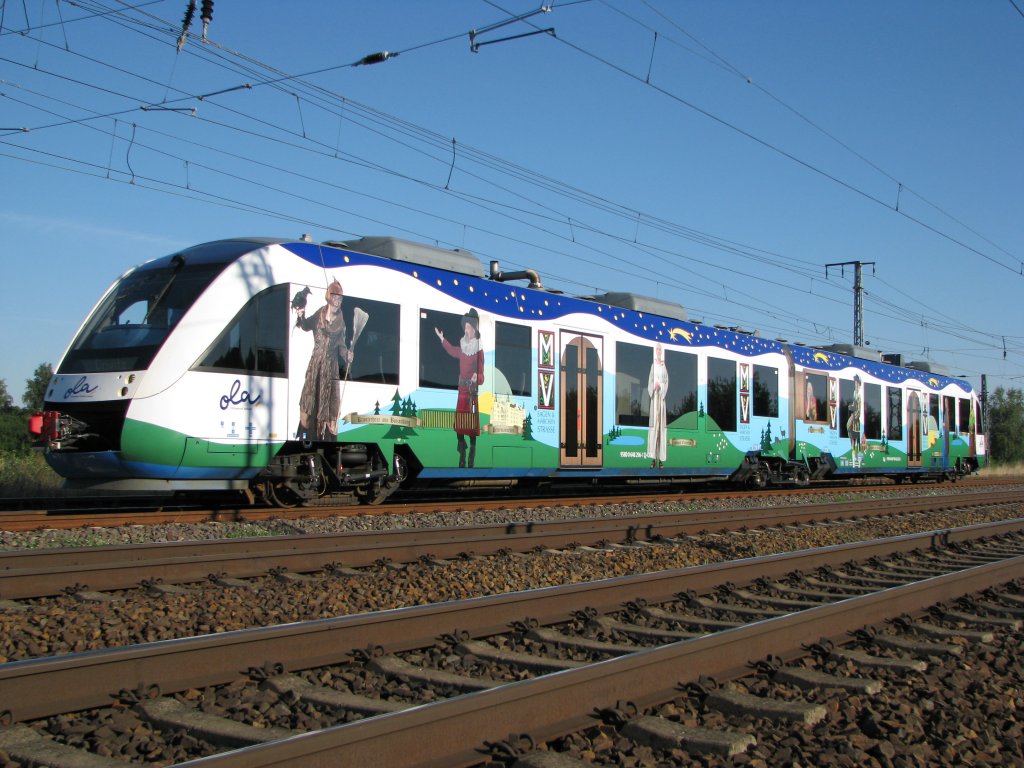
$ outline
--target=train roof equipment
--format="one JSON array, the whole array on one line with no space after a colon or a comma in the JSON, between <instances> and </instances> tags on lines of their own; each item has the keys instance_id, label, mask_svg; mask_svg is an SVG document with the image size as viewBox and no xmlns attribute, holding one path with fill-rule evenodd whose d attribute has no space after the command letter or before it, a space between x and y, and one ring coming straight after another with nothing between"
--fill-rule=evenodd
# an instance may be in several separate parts
<instances>
[{"instance_id":1,"label":"train roof equipment","mask_svg":"<svg viewBox=\"0 0 1024 768\"><path fill-rule=\"evenodd\" d=\"M688 314L683 306L674 302L627 292L610 292L604 294L587 297L582 297L589 300L639 312L646 314L653 314L684 321L688 321Z\"/></svg>"},{"instance_id":2,"label":"train roof equipment","mask_svg":"<svg viewBox=\"0 0 1024 768\"><path fill-rule=\"evenodd\" d=\"M824 350L838 353L850 357L854 357L869 360L876 362L883 362L884 360L880 351L863 346L846 343L838 343L820 347Z\"/></svg>"},{"instance_id":3,"label":"train roof equipment","mask_svg":"<svg viewBox=\"0 0 1024 768\"><path fill-rule=\"evenodd\" d=\"M412 263L478 277L484 277L484 269L482 264L471 252L457 249L451 250L391 237L379 236L367 236L357 240L347 241L328 241L323 244L346 249L403 262Z\"/></svg>"}]
</instances>

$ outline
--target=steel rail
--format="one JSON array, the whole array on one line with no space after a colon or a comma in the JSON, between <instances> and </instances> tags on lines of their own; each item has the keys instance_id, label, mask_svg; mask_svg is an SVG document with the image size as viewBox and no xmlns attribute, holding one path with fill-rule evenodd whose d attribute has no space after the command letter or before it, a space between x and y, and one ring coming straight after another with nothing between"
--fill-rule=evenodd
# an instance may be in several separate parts
<instances>
[{"instance_id":1,"label":"steel rail","mask_svg":"<svg viewBox=\"0 0 1024 768\"><path fill-rule=\"evenodd\" d=\"M99 505L125 502L96 498L92 509L76 508L31 509L30 504L57 504L57 500L33 499L0 499L0 530L29 531L42 528L69 529L91 526L111 526L141 524L257 521L278 518L403 514L500 508L509 504L509 496L503 495L500 499L460 497L455 500L417 501L397 500L379 506L351 505L304 506L291 509L227 505L215 508L174 507L170 504L153 509L133 509L103 508ZM808 495L835 492L859 494L881 491L906 491L942 485L906 485L872 481L867 484L855 485L840 481L827 481L800 488L794 487L769 488L758 491L707 489L694 484L667 486L675 490L656 490L653 485L648 492L633 486L630 493L591 495L581 498L563 494L515 496L515 504L521 507L586 504L620 504L638 501L652 503L685 499L717 499ZM957 481L961 487L989 487L1022 483L1022 477L965 477Z\"/></svg>"},{"instance_id":2,"label":"steel rail","mask_svg":"<svg viewBox=\"0 0 1024 768\"><path fill-rule=\"evenodd\" d=\"M447 559L469 552L489 556L506 549L523 552L539 547L557 548L608 541L652 540L664 536L694 535L702 532L793 525L841 519L940 511L993 504L1024 503L1024 490L961 494L948 497L921 497L833 502L810 505L653 514L438 528L423 528L330 534L260 537L42 550L17 550L0 553L0 599L22 599L60 594L65 588L79 583L93 590L131 589L147 579L173 584L202 581L211 573L240 578L261 576L277 566L299 573L317 571L334 562L349 567L367 567L381 560L409 563L428 555Z\"/></svg>"},{"instance_id":3,"label":"steel rail","mask_svg":"<svg viewBox=\"0 0 1024 768\"><path fill-rule=\"evenodd\" d=\"M238 631L0 664L0 691L15 722L107 704L121 690L155 685L164 694L191 688L230 682L250 668L278 662L288 671L345 662L350 651L379 645L389 653L429 646L443 633L458 629L476 637L505 632L511 622L530 617L545 625L567 620L580 608L591 607L602 613L617 610L627 601L641 599L652 603L665 602L681 591L703 592L727 581L743 586L761 578L779 578L797 570L807 571L828 566L1024 530L1024 518L721 563L443 603Z\"/></svg>"},{"instance_id":4,"label":"steel rail","mask_svg":"<svg viewBox=\"0 0 1024 768\"><path fill-rule=\"evenodd\" d=\"M700 638L643 650L621 657L412 708L406 711L358 721L274 742L180 763L181 768L268 768L301 764L306 767L384 765L394 768L444 768L476 765L484 761L485 743L499 743L511 733L528 733L537 744L593 725L595 707L628 700L641 709L676 697L680 686L703 675L723 679L749 672L748 662L771 655L783 658L798 655L809 639L842 640L848 632L1018 578L1024 570L1024 557L1018 557L774 618Z\"/></svg>"}]
</instances>

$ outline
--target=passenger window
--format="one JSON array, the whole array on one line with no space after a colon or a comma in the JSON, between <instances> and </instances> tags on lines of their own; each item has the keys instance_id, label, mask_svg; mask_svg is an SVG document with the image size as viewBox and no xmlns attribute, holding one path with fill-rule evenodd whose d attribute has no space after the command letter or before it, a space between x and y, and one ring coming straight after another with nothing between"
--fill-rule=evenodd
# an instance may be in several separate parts
<instances>
[{"instance_id":1,"label":"passenger window","mask_svg":"<svg viewBox=\"0 0 1024 768\"><path fill-rule=\"evenodd\" d=\"M887 427L886 436L888 441L902 440L903 436L903 394L902 389L894 387L887 387L888 408L887 415Z\"/></svg>"},{"instance_id":2,"label":"passenger window","mask_svg":"<svg viewBox=\"0 0 1024 768\"><path fill-rule=\"evenodd\" d=\"M651 347L620 342L616 343L616 422L621 425L648 427L650 402L649 386L651 370L654 360L654 351ZM666 423L675 427L696 428L696 420L691 424L673 424L686 414L695 414L697 410L697 358L695 354L663 348L663 358L668 377L668 384L665 396L666 414Z\"/></svg>"},{"instance_id":3,"label":"passenger window","mask_svg":"<svg viewBox=\"0 0 1024 768\"><path fill-rule=\"evenodd\" d=\"M288 313L287 285L279 285L268 289L251 298L201 358L195 369L210 371L285 376L287 371Z\"/></svg>"},{"instance_id":4,"label":"passenger window","mask_svg":"<svg viewBox=\"0 0 1024 768\"><path fill-rule=\"evenodd\" d=\"M666 397L666 422L670 425L686 414L696 414L698 408L697 401L697 383L698 379L697 362L697 355L683 351L665 350L665 362L669 378L669 384ZM696 429L696 421L679 425L685 428Z\"/></svg>"},{"instance_id":5,"label":"passenger window","mask_svg":"<svg viewBox=\"0 0 1024 768\"><path fill-rule=\"evenodd\" d=\"M779 377L777 368L760 365L753 365L753 415L758 416L777 418L779 414L778 405L778 385Z\"/></svg>"},{"instance_id":6,"label":"passenger window","mask_svg":"<svg viewBox=\"0 0 1024 768\"><path fill-rule=\"evenodd\" d=\"M653 359L653 351L651 347L643 346L621 342L616 342L616 421L619 425L648 427L650 400L647 389L649 375Z\"/></svg>"},{"instance_id":7,"label":"passenger window","mask_svg":"<svg viewBox=\"0 0 1024 768\"><path fill-rule=\"evenodd\" d=\"M882 411L881 384L865 383L864 388L864 435L867 439L880 440L882 436L881 415Z\"/></svg>"},{"instance_id":8,"label":"passenger window","mask_svg":"<svg viewBox=\"0 0 1024 768\"><path fill-rule=\"evenodd\" d=\"M519 396L531 396L532 331L529 327L498 321L495 325L495 375L494 388L495 394L507 394Z\"/></svg>"},{"instance_id":9,"label":"passenger window","mask_svg":"<svg viewBox=\"0 0 1024 768\"><path fill-rule=\"evenodd\" d=\"M857 438L861 435L864 415L863 409L864 395L863 385L859 375L855 375L854 380L839 380L839 433L841 437L849 437L852 430Z\"/></svg>"},{"instance_id":10,"label":"passenger window","mask_svg":"<svg viewBox=\"0 0 1024 768\"><path fill-rule=\"evenodd\" d=\"M969 433L969 425L971 418L971 400L967 398L961 398L958 400L959 412L959 431L962 433Z\"/></svg>"},{"instance_id":11,"label":"passenger window","mask_svg":"<svg viewBox=\"0 0 1024 768\"><path fill-rule=\"evenodd\" d=\"M957 425L956 424L957 413L956 406L956 398L949 396L943 396L943 428L947 433L952 434L956 432Z\"/></svg>"},{"instance_id":12,"label":"passenger window","mask_svg":"<svg viewBox=\"0 0 1024 768\"><path fill-rule=\"evenodd\" d=\"M805 373L801 390L799 417L807 422L824 423L828 422L828 380L826 375Z\"/></svg>"},{"instance_id":13,"label":"passenger window","mask_svg":"<svg viewBox=\"0 0 1024 768\"><path fill-rule=\"evenodd\" d=\"M732 360L708 357L708 403L707 414L718 426L722 431L735 431L737 427L737 388L736 363Z\"/></svg>"},{"instance_id":14,"label":"passenger window","mask_svg":"<svg viewBox=\"0 0 1024 768\"><path fill-rule=\"evenodd\" d=\"M461 349L461 342L466 333L462 315L430 310L420 310L419 355L420 372L419 385L423 387L456 390L459 385L459 363L448 354L438 336L438 330L442 333L445 341L456 349ZM478 317L475 325L479 328Z\"/></svg>"},{"instance_id":15,"label":"passenger window","mask_svg":"<svg viewBox=\"0 0 1024 768\"><path fill-rule=\"evenodd\" d=\"M343 312L348 326L346 342L353 354L348 380L367 383L397 385L399 380L400 338L400 305L352 296L343 299Z\"/></svg>"}]
</instances>

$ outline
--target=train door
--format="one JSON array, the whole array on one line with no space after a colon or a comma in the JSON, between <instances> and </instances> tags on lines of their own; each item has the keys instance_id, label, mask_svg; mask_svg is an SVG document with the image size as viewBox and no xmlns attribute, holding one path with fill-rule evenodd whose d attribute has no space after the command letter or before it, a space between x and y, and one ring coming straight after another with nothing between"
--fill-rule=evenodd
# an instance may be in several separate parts
<instances>
[{"instance_id":1,"label":"train door","mask_svg":"<svg viewBox=\"0 0 1024 768\"><path fill-rule=\"evenodd\" d=\"M957 434L957 419L956 398L948 396L943 396L942 399L942 438L943 442L942 455L942 463L943 467L948 467L951 465L950 446L951 439Z\"/></svg>"},{"instance_id":2,"label":"train door","mask_svg":"<svg viewBox=\"0 0 1024 768\"><path fill-rule=\"evenodd\" d=\"M911 389L908 394L908 444L907 457L908 467L921 467L921 452L923 423L920 392Z\"/></svg>"},{"instance_id":3,"label":"train door","mask_svg":"<svg viewBox=\"0 0 1024 768\"><path fill-rule=\"evenodd\" d=\"M571 467L602 466L603 427L602 423L603 401L603 337L562 331L560 342L561 371L560 376L560 465Z\"/></svg>"}]
</instances>

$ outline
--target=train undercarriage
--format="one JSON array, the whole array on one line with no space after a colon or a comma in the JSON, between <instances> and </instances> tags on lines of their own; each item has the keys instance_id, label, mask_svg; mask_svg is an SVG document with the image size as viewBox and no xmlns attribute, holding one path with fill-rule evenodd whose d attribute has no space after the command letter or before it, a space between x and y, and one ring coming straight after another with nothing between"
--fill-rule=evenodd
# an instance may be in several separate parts
<instances>
[{"instance_id":1,"label":"train undercarriage","mask_svg":"<svg viewBox=\"0 0 1024 768\"><path fill-rule=\"evenodd\" d=\"M274 506L285 508L322 503L361 503L373 505L382 504L409 476L409 461L403 453L396 451L393 460L393 472L378 446L362 444L326 444L318 446L297 444L288 446L276 455L252 482L249 492L251 502L255 502L257 496Z\"/></svg>"},{"instance_id":2,"label":"train undercarriage","mask_svg":"<svg viewBox=\"0 0 1024 768\"><path fill-rule=\"evenodd\" d=\"M773 456L763 456L759 452L753 451L746 455L740 466L730 478L732 482L744 484L749 487L757 489L773 485L806 487L813 481L822 480L836 471L836 463L830 454L823 454L819 457L800 460L787 460Z\"/></svg>"}]
</instances>

